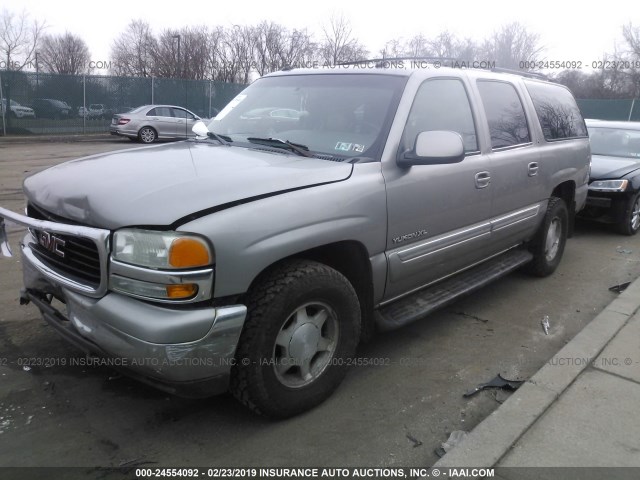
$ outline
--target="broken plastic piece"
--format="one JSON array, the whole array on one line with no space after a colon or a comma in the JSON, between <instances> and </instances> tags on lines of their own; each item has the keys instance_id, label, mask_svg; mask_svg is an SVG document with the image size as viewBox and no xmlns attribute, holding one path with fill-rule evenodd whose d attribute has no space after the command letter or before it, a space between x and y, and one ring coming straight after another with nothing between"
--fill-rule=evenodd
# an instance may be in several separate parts
<instances>
[{"instance_id":1,"label":"broken plastic piece","mask_svg":"<svg viewBox=\"0 0 640 480\"><path fill-rule=\"evenodd\" d=\"M624 291L629 286L631 282L628 282L620 284L610 287L609 290L610 291L617 293L620 293Z\"/></svg>"},{"instance_id":2,"label":"broken plastic piece","mask_svg":"<svg viewBox=\"0 0 640 480\"><path fill-rule=\"evenodd\" d=\"M489 388L500 388L513 391L517 390L524 381L510 380L505 379L499 374L490 381L486 383L478 385L476 388L464 394L464 397L469 397L484 389Z\"/></svg>"},{"instance_id":3,"label":"broken plastic piece","mask_svg":"<svg viewBox=\"0 0 640 480\"><path fill-rule=\"evenodd\" d=\"M629 249L621 248L623 247L619 246L616 249L616 251L619 253L625 254L629 254L633 253L633 251Z\"/></svg>"},{"instance_id":4,"label":"broken plastic piece","mask_svg":"<svg viewBox=\"0 0 640 480\"><path fill-rule=\"evenodd\" d=\"M544 331L547 336L549 333L550 324L549 321L549 316L545 315L541 323Z\"/></svg>"},{"instance_id":5,"label":"broken plastic piece","mask_svg":"<svg viewBox=\"0 0 640 480\"><path fill-rule=\"evenodd\" d=\"M444 455L450 451L455 447L467 436L468 432L459 430L451 432L451 433L447 441L443 443L441 443L441 447L435 449L435 453L440 457L444 456Z\"/></svg>"},{"instance_id":6,"label":"broken plastic piece","mask_svg":"<svg viewBox=\"0 0 640 480\"><path fill-rule=\"evenodd\" d=\"M407 433L406 436L406 438L410 440L413 444L414 449L415 448L422 445L423 443L419 440L414 437L409 433Z\"/></svg>"}]
</instances>

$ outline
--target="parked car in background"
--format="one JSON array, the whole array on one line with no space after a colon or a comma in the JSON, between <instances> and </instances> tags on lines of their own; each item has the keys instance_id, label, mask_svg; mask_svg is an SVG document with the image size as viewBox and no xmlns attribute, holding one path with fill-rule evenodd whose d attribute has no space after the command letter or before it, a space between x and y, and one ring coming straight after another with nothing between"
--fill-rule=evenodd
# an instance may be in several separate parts
<instances>
[{"instance_id":1,"label":"parked car in background","mask_svg":"<svg viewBox=\"0 0 640 480\"><path fill-rule=\"evenodd\" d=\"M201 118L183 107L168 105L146 105L135 109L125 114L117 114L113 116L110 128L111 135L125 136L133 140L138 140L144 143L151 143L158 139L173 139L193 137L192 126Z\"/></svg>"},{"instance_id":2,"label":"parked car in background","mask_svg":"<svg viewBox=\"0 0 640 480\"><path fill-rule=\"evenodd\" d=\"M586 120L591 143L592 159L587 205L581 214L582 217L614 225L620 234L635 235L640 229L640 122Z\"/></svg>"},{"instance_id":3,"label":"parked car in background","mask_svg":"<svg viewBox=\"0 0 640 480\"><path fill-rule=\"evenodd\" d=\"M110 112L104 104L90 104L88 108L88 118L108 118L112 112Z\"/></svg>"},{"instance_id":4,"label":"parked car in background","mask_svg":"<svg viewBox=\"0 0 640 480\"><path fill-rule=\"evenodd\" d=\"M79 107L78 108L78 115L80 118L87 117L88 115L88 108L84 107L85 106L81 106Z\"/></svg>"},{"instance_id":5,"label":"parked car in background","mask_svg":"<svg viewBox=\"0 0 640 480\"><path fill-rule=\"evenodd\" d=\"M8 115L13 118L35 118L35 113L33 109L22 105L10 99L10 106L9 111L7 114L6 105L6 99L2 99L2 111L5 116Z\"/></svg>"},{"instance_id":6,"label":"parked car in background","mask_svg":"<svg viewBox=\"0 0 640 480\"><path fill-rule=\"evenodd\" d=\"M42 98L38 98L33 101L32 107L38 117L56 119L69 118L72 109L66 102L56 99Z\"/></svg>"}]
</instances>

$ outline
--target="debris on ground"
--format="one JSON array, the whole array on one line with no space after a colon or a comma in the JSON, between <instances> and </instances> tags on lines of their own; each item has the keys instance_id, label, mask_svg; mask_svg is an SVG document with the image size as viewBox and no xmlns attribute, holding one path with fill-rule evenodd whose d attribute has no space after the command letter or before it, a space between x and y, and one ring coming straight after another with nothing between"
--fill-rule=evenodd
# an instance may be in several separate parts
<instances>
[{"instance_id":1,"label":"debris on ground","mask_svg":"<svg viewBox=\"0 0 640 480\"><path fill-rule=\"evenodd\" d=\"M415 448L424 444L419 440L414 437L409 433L407 433L406 436L406 438L410 440L413 444L414 449Z\"/></svg>"},{"instance_id":2,"label":"debris on ground","mask_svg":"<svg viewBox=\"0 0 640 480\"><path fill-rule=\"evenodd\" d=\"M549 317L550 316L546 315L543 318L543 320L541 322L545 335L549 335L549 330L550 326Z\"/></svg>"},{"instance_id":3,"label":"debris on ground","mask_svg":"<svg viewBox=\"0 0 640 480\"><path fill-rule=\"evenodd\" d=\"M483 384L478 385L475 389L469 391L462 396L469 397L473 395L482 390L489 388L499 388L513 391L517 390L524 381L513 380L509 380L504 378L499 374L488 382Z\"/></svg>"},{"instance_id":4,"label":"debris on ground","mask_svg":"<svg viewBox=\"0 0 640 480\"><path fill-rule=\"evenodd\" d=\"M494 399L495 399L497 403L501 404L509 398L511 394L512 393L508 391L503 389L500 389L495 391L494 395Z\"/></svg>"},{"instance_id":5,"label":"debris on ground","mask_svg":"<svg viewBox=\"0 0 640 480\"><path fill-rule=\"evenodd\" d=\"M23 367L23 371L27 371L27 372L31 370L31 367L27 365L24 365Z\"/></svg>"},{"instance_id":6,"label":"debris on ground","mask_svg":"<svg viewBox=\"0 0 640 480\"><path fill-rule=\"evenodd\" d=\"M623 247L619 246L616 249L616 251L619 253L625 254L629 254L633 253L633 251L629 249L621 248Z\"/></svg>"},{"instance_id":7,"label":"debris on ground","mask_svg":"<svg viewBox=\"0 0 640 480\"><path fill-rule=\"evenodd\" d=\"M475 315L469 314L465 312L461 311L462 312L454 312L454 314L460 316L482 322L482 323L486 323L490 320L479 317Z\"/></svg>"},{"instance_id":8,"label":"debris on ground","mask_svg":"<svg viewBox=\"0 0 640 480\"><path fill-rule=\"evenodd\" d=\"M440 458L457 446L466 437L468 433L465 431L460 430L456 430L451 433L447 441L441 444L441 447L436 449L435 452Z\"/></svg>"},{"instance_id":9,"label":"debris on ground","mask_svg":"<svg viewBox=\"0 0 640 480\"><path fill-rule=\"evenodd\" d=\"M620 293L627 289L627 288L631 283L632 282L627 282L621 284L615 285L609 288L609 292L610 291L617 293Z\"/></svg>"}]
</instances>

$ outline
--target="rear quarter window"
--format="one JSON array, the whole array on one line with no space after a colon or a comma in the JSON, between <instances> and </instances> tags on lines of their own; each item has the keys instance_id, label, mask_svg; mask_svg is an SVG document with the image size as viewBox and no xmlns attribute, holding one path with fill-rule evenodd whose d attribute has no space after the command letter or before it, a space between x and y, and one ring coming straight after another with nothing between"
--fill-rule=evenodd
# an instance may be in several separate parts
<instances>
[{"instance_id":1,"label":"rear quarter window","mask_svg":"<svg viewBox=\"0 0 640 480\"><path fill-rule=\"evenodd\" d=\"M525 82L526 86L534 105L537 116L540 122L545 140L550 141L584 137L588 136L585 122L573 96L569 90L561 86L547 83Z\"/></svg>"}]
</instances>

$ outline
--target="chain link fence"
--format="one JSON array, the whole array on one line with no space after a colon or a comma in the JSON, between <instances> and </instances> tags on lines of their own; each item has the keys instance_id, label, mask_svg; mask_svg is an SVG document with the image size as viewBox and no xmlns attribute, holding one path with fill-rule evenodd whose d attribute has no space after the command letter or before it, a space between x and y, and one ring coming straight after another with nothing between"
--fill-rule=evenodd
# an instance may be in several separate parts
<instances>
[{"instance_id":1,"label":"chain link fence","mask_svg":"<svg viewBox=\"0 0 640 480\"><path fill-rule=\"evenodd\" d=\"M640 121L640 99L578 99L577 101L584 117L591 119L609 120L632 121Z\"/></svg>"},{"instance_id":2,"label":"chain link fence","mask_svg":"<svg viewBox=\"0 0 640 480\"><path fill-rule=\"evenodd\" d=\"M2 108L0 135L108 133L112 114L124 113L132 108L148 104L167 104L185 107L204 119L212 118L247 85L209 81L146 77L142 78L107 76L76 76L14 71L0 71L0 100Z\"/></svg>"},{"instance_id":3,"label":"chain link fence","mask_svg":"<svg viewBox=\"0 0 640 480\"><path fill-rule=\"evenodd\" d=\"M41 134L65 134L108 133L112 115L146 104L167 104L185 107L204 119L212 118L243 89L246 85L209 81L146 77L142 78L107 76L76 76L14 71L0 71L0 100L2 108L0 135ZM609 120L640 121L640 99L578 99L578 103L585 118Z\"/></svg>"}]
</instances>

